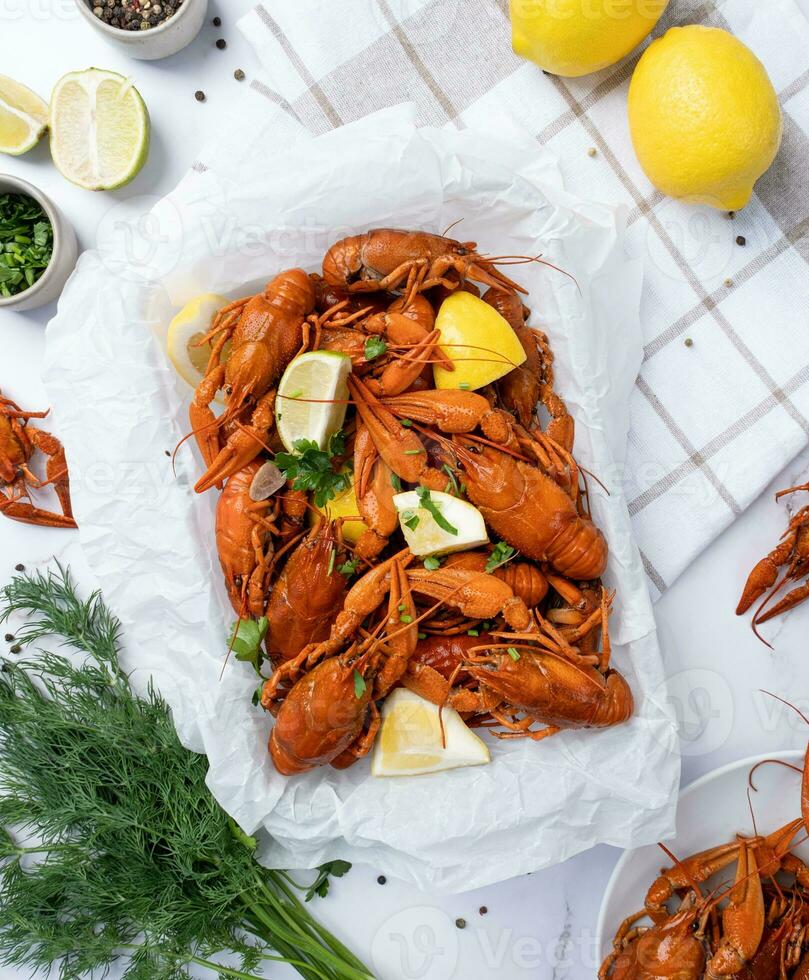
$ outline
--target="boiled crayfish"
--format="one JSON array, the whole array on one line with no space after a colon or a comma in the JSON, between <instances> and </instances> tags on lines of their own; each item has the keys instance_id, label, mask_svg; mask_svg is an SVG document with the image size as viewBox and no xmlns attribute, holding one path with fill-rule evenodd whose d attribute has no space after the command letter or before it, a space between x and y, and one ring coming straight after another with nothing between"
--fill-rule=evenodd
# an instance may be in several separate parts
<instances>
[{"instance_id":1,"label":"boiled crayfish","mask_svg":"<svg viewBox=\"0 0 809 980\"><path fill-rule=\"evenodd\" d=\"M809 577L809 506L803 506L792 516L778 546L754 567L748 578L736 611L738 616L746 613L756 601L765 597L753 616L753 630L758 634L758 626L788 611L809 598L809 580L795 587L774 605L770 605L776 596L787 584ZM778 492L776 500L795 493L809 492L809 483ZM779 569L784 570L779 582Z\"/></svg>"},{"instance_id":2,"label":"boiled crayfish","mask_svg":"<svg viewBox=\"0 0 809 980\"><path fill-rule=\"evenodd\" d=\"M599 971L600 980L661 980L668 977L689 980L718 980L733 977L743 980L777 980L790 977L804 980L809 974L809 921L807 902L809 895L809 868L792 850L803 838L804 821L801 816L766 836L740 837L680 860L663 870L648 890L643 910L627 917L617 930L612 950ZM702 888L723 871L735 866L733 880L724 882L703 893Z\"/></svg>"},{"instance_id":3,"label":"boiled crayfish","mask_svg":"<svg viewBox=\"0 0 809 980\"><path fill-rule=\"evenodd\" d=\"M68 470L64 450L59 440L48 431L28 425L30 420L46 418L48 412L28 412L21 409L17 404L0 393L0 512L12 519L25 523L52 527L73 528L77 526L72 514ZM53 487L61 507L61 514L46 510L33 503L30 492L49 486ZM30 469L29 462L37 450L46 457L46 480L41 480Z\"/></svg>"},{"instance_id":4,"label":"boiled crayfish","mask_svg":"<svg viewBox=\"0 0 809 980\"><path fill-rule=\"evenodd\" d=\"M322 276L294 269L279 274L258 294L225 306L200 342L212 345L210 359L191 406L191 422L206 468L195 489L224 485L217 507L217 545L229 596L239 617L266 617L265 653L273 674L263 674L262 705L275 716L269 751L276 768L287 776L327 764L344 769L370 750L379 726L379 706L393 689L403 686L438 704L455 707L469 726L489 729L496 737L542 739L564 730L608 727L626 722L633 710L632 690L611 661L608 620L613 596L600 583L609 557L606 541L589 514L589 498L573 453L574 423L555 387L553 357L547 336L529 325L521 289L472 243L420 231L377 229L336 242L323 258ZM306 479L287 478L275 427L275 386L290 360L304 351L329 350L350 357L349 402L338 450L317 445ZM441 347L437 316L442 302L458 289L479 297L477 282L487 289L483 298L511 326L525 352L525 363L485 388L435 388L434 365L450 376L458 367ZM395 494L405 490L455 495L477 508L496 544L423 560L405 548ZM352 488L334 512L311 488L339 481L344 488L348 473ZM217 417L211 404L222 391L226 407Z\"/></svg>"}]
</instances>

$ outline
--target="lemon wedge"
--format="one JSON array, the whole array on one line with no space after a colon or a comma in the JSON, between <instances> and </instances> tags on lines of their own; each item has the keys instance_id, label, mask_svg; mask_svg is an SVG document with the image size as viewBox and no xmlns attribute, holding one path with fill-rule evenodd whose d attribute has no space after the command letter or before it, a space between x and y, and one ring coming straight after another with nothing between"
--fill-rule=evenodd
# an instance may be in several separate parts
<instances>
[{"instance_id":1,"label":"lemon wedge","mask_svg":"<svg viewBox=\"0 0 809 980\"><path fill-rule=\"evenodd\" d=\"M278 386L275 408L278 433L288 451L293 452L295 442L302 439L313 440L321 450L326 448L330 437L342 427L349 397L347 379L351 369L351 357L338 352L317 350L298 355L287 367Z\"/></svg>"},{"instance_id":2,"label":"lemon wedge","mask_svg":"<svg viewBox=\"0 0 809 980\"><path fill-rule=\"evenodd\" d=\"M355 492L352 473L352 481L350 486L347 490L330 500L322 508L314 505L319 512L325 515L328 520L335 520L341 518L355 517L360 513ZM346 520L342 527L343 538L349 545L355 545L363 533L367 529L367 525L361 520ZM310 511L313 523L317 518Z\"/></svg>"},{"instance_id":3,"label":"lemon wedge","mask_svg":"<svg viewBox=\"0 0 809 980\"><path fill-rule=\"evenodd\" d=\"M406 689L398 688L386 699L382 712L382 724L374 746L371 769L373 775L378 777L416 775L469 766L480 765L490 762L490 752L485 743L467 727L459 715L452 707L445 706L441 713L447 745L442 744L441 723L437 706Z\"/></svg>"},{"instance_id":4,"label":"lemon wedge","mask_svg":"<svg viewBox=\"0 0 809 980\"><path fill-rule=\"evenodd\" d=\"M12 155L20 155L31 149L39 140L47 128L48 120L48 104L27 87L4 75L0 75L0 152Z\"/></svg>"},{"instance_id":5,"label":"lemon wedge","mask_svg":"<svg viewBox=\"0 0 809 980\"><path fill-rule=\"evenodd\" d=\"M204 375L211 353L211 346L209 342L201 346L195 346L209 330L218 311L230 302L226 297L215 294L202 294L189 301L175 316L169 325L167 337L167 353L178 374L190 385L196 387ZM229 342L223 351L222 360L226 360L230 347ZM221 393L216 400L223 399Z\"/></svg>"},{"instance_id":6,"label":"lemon wedge","mask_svg":"<svg viewBox=\"0 0 809 980\"><path fill-rule=\"evenodd\" d=\"M439 345L442 352L454 362L455 370L451 371L436 364L433 369L436 389L461 388L475 391L502 377L525 361L526 354L516 334L506 320L492 307L470 293L459 290L450 295L441 305L434 325L440 332Z\"/></svg>"},{"instance_id":7,"label":"lemon wedge","mask_svg":"<svg viewBox=\"0 0 809 980\"><path fill-rule=\"evenodd\" d=\"M468 502L447 493L420 488L414 491L407 491L394 495L393 502L398 512L401 529L412 554L420 557L461 551L487 544L489 540L483 516L478 509Z\"/></svg>"}]
</instances>

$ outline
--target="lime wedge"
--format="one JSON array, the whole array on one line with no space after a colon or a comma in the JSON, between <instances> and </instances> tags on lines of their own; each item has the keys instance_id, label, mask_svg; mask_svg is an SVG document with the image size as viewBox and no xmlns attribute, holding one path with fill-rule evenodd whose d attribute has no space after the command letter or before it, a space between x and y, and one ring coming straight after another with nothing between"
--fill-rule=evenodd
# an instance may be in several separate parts
<instances>
[{"instance_id":1,"label":"lime wedge","mask_svg":"<svg viewBox=\"0 0 809 980\"><path fill-rule=\"evenodd\" d=\"M131 81L116 73L92 68L84 71L68 73L57 82L52 95L50 108L51 152L55 165L67 179L88 190L103 190L116 188L132 180L145 164L149 148L149 116L144 102Z\"/></svg>"},{"instance_id":2,"label":"lime wedge","mask_svg":"<svg viewBox=\"0 0 809 980\"><path fill-rule=\"evenodd\" d=\"M445 705L439 720L439 707L404 688L396 688L386 700L382 712L382 726L374 745L371 772L375 777L416 775L487 763L491 760L486 744L466 726L457 711ZM447 743L442 743L441 720Z\"/></svg>"},{"instance_id":3,"label":"lime wedge","mask_svg":"<svg viewBox=\"0 0 809 980\"><path fill-rule=\"evenodd\" d=\"M35 93L20 83L4 75L0 75L0 152L15 155L23 154L32 148L38 141L48 126L48 104Z\"/></svg>"},{"instance_id":4,"label":"lime wedge","mask_svg":"<svg viewBox=\"0 0 809 980\"><path fill-rule=\"evenodd\" d=\"M199 342L209 330L216 315L229 301L226 297L215 294L202 294L189 301L175 316L169 325L167 337L167 353L175 369L186 382L193 387L197 386L205 373L212 349L209 342L200 346ZM222 363L226 362L230 349L230 341L225 346L220 359ZM221 391L216 400L225 403Z\"/></svg>"},{"instance_id":5,"label":"lime wedge","mask_svg":"<svg viewBox=\"0 0 809 980\"><path fill-rule=\"evenodd\" d=\"M296 441L301 439L314 440L321 449L326 449L329 437L342 428L349 396L346 380L351 370L351 358L339 352L318 350L299 355L288 366L279 383L275 405L276 421L279 435L286 448L292 453Z\"/></svg>"}]
</instances>

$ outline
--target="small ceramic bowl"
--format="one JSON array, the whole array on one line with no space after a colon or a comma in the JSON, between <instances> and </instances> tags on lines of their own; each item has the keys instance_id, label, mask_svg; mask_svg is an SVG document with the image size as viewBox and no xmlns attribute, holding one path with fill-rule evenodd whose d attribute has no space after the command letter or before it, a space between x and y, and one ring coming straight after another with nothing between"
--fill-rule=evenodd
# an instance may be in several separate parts
<instances>
[{"instance_id":1,"label":"small ceramic bowl","mask_svg":"<svg viewBox=\"0 0 809 980\"><path fill-rule=\"evenodd\" d=\"M78 252L77 238L74 231L61 212L46 195L28 182L14 176L0 174L0 193L21 193L33 198L41 206L53 228L53 247L50 262L40 278L28 289L9 297L0 296L0 310L6 309L16 311L31 310L45 305L57 299L76 264Z\"/></svg>"},{"instance_id":2,"label":"small ceramic bowl","mask_svg":"<svg viewBox=\"0 0 809 980\"><path fill-rule=\"evenodd\" d=\"M173 55L191 43L199 32L205 20L208 7L208 0L185 0L180 8L170 19L155 27L144 31L129 31L107 25L92 12L94 4L84 0L74 0L81 16L110 42L134 58L142 60L157 60Z\"/></svg>"}]
</instances>

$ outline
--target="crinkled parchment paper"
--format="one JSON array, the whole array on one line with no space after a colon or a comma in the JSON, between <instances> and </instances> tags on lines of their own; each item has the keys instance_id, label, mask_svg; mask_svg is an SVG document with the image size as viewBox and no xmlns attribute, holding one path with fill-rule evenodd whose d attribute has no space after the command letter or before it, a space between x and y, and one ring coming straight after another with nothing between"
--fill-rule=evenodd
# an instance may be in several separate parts
<instances>
[{"instance_id":1,"label":"crinkled parchment paper","mask_svg":"<svg viewBox=\"0 0 809 980\"><path fill-rule=\"evenodd\" d=\"M83 550L124 627L126 663L143 682L150 674L171 704L183 742L210 758L209 786L219 801L248 832L261 831L263 861L278 866L309 867L336 857L362 861L433 891L462 891L550 865L601 842L632 847L670 835L679 767L675 730L667 710L661 660L639 552L633 543L622 489L621 470L628 425L627 401L642 356L637 309L641 270L623 254L624 216L619 210L574 199L562 189L554 161L526 137L496 140L477 132L415 128L409 107L397 107L315 139L299 139L280 149L267 130L244 160L221 153L219 166L191 175L136 222L119 222L114 209L101 226L99 250L84 254L49 327L46 381L58 430L67 448ZM535 263L510 270L529 290L534 323L549 333L556 354L558 384L577 420L577 457L610 488L609 496L591 479L593 515L611 544L608 584L618 590L612 625L615 664L629 677L638 705L631 723L605 732L568 732L538 744L527 741L495 742L491 765L416 778L373 779L366 760L341 773L325 767L290 780L276 774L265 750L271 719L250 703L257 680L249 667L231 660L220 678L232 612L224 596L214 542L214 492L196 497L191 488L201 464L190 441L179 451L175 476L168 454L187 431L188 388L177 378L162 349L166 326L176 309L201 291L244 296L287 266L316 270L331 241L379 225L441 230L459 220L452 235L478 241L484 252L542 256L569 272L574 280Z\"/></svg>"}]
</instances>

